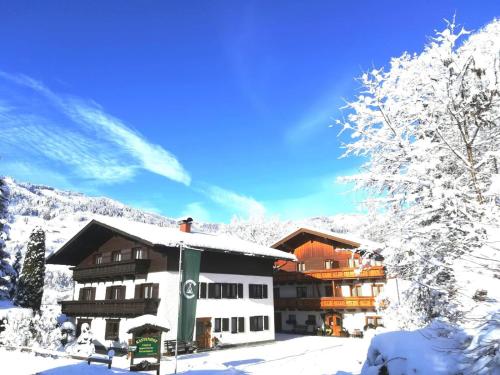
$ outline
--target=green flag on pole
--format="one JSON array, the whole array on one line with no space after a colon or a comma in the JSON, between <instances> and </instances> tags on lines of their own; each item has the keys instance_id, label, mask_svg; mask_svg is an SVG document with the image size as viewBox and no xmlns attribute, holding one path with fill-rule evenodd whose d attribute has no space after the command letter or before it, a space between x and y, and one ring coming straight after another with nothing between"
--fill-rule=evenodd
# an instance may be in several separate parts
<instances>
[{"instance_id":1,"label":"green flag on pole","mask_svg":"<svg viewBox=\"0 0 500 375\"><path fill-rule=\"evenodd\" d=\"M201 251L181 246L181 250L180 250L182 258L181 262L182 268L182 273L180 291L180 309L178 319L178 323L177 340L189 342L193 341L194 328L195 324L196 308L198 293L199 275L200 267Z\"/></svg>"}]
</instances>

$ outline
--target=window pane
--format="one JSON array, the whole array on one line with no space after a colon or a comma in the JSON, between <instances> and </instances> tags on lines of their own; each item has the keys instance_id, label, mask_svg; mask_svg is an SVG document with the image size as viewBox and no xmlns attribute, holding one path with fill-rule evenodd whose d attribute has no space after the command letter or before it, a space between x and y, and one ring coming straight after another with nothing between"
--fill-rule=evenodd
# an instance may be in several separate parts
<instances>
[{"instance_id":1,"label":"window pane","mask_svg":"<svg viewBox=\"0 0 500 375\"><path fill-rule=\"evenodd\" d=\"M119 339L119 325L120 321L118 320L106 320L105 335L105 340L109 340L118 341Z\"/></svg>"},{"instance_id":2,"label":"window pane","mask_svg":"<svg viewBox=\"0 0 500 375\"><path fill-rule=\"evenodd\" d=\"M238 298L244 298L243 291L243 284L239 283L241 284L238 284Z\"/></svg>"},{"instance_id":3,"label":"window pane","mask_svg":"<svg viewBox=\"0 0 500 375\"><path fill-rule=\"evenodd\" d=\"M263 290L262 298L267 299L268 297L268 286L265 284L262 286Z\"/></svg>"},{"instance_id":4,"label":"window pane","mask_svg":"<svg viewBox=\"0 0 500 375\"><path fill-rule=\"evenodd\" d=\"M229 318L223 318L222 321L222 331L229 331Z\"/></svg>"},{"instance_id":5,"label":"window pane","mask_svg":"<svg viewBox=\"0 0 500 375\"><path fill-rule=\"evenodd\" d=\"M269 318L268 316L264 316L264 330L268 330L269 328Z\"/></svg>"}]
</instances>

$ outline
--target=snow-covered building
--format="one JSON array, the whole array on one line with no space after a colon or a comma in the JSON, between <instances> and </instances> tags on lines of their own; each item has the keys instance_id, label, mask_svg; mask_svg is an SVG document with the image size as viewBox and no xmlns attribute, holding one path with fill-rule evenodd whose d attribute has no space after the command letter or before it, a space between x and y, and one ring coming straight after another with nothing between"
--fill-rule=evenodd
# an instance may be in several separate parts
<instances>
[{"instance_id":1,"label":"snow-covered building","mask_svg":"<svg viewBox=\"0 0 500 375\"><path fill-rule=\"evenodd\" d=\"M295 255L228 236L222 236L191 231L191 221L181 222L180 229L168 228L111 218L91 221L47 259L47 263L68 265L72 266L74 282L73 300L61 301L62 312L75 319L78 329L84 323L89 323L97 346L110 347L125 347L130 336L126 333L133 319L148 314L156 316L171 330L163 336L163 340L175 339L178 313L179 283L178 273L180 244L202 250L200 267L199 288L194 336L200 348L209 348L216 342L223 344L238 344L274 340L273 267L276 260L295 261Z\"/></svg>"},{"instance_id":2,"label":"snow-covered building","mask_svg":"<svg viewBox=\"0 0 500 375\"><path fill-rule=\"evenodd\" d=\"M365 327L375 327L383 324L383 317L376 312L377 297L388 284L381 258L370 259L368 264L360 265L361 257L354 250L360 247L361 243L328 233L306 228L300 228L271 246L297 256L297 261L292 262L280 260L276 262L277 270L274 275L275 321L276 331L288 331L314 333L320 328L336 336L359 335Z\"/></svg>"}]
</instances>

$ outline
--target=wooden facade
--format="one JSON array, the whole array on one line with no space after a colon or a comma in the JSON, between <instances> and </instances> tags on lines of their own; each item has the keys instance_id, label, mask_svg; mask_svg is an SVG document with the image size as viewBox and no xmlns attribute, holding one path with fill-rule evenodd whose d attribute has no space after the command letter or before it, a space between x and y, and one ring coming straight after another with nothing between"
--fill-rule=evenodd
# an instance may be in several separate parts
<instances>
[{"instance_id":1,"label":"wooden facade","mask_svg":"<svg viewBox=\"0 0 500 375\"><path fill-rule=\"evenodd\" d=\"M126 293L125 286L119 284L127 280L144 279L157 272L178 271L179 257L179 247L157 246L101 224L91 222L61 249L48 258L47 263L72 265L73 280L81 285L79 292L74 301L61 301L62 312L69 316L90 317L133 317L145 314L156 314L160 301L158 294L158 284L151 284L150 292L145 294L140 288L145 284L136 284L133 298L125 298ZM202 251L200 272L222 274L231 274L272 277L275 258L252 257L226 251ZM96 286L103 283L113 283L118 285L106 288L106 294L96 299Z\"/></svg>"},{"instance_id":2,"label":"wooden facade","mask_svg":"<svg viewBox=\"0 0 500 375\"><path fill-rule=\"evenodd\" d=\"M297 257L297 262L275 261L275 271L273 277L274 286L276 319L284 319L275 326L280 327L287 325L294 328L303 323L292 320L284 320L287 315L295 317L298 311L310 317L316 312L323 317L323 324L329 325L328 320L336 325L326 329L334 335L345 335L346 333L342 326L343 317L351 313L370 313L376 310L376 297L381 291L386 279L385 269L381 263L381 259L373 259L369 265L360 266L361 256L355 251L361 244L340 237L310 229L301 228L278 242L271 247L292 253ZM310 324L310 319L302 324Z\"/></svg>"}]
</instances>

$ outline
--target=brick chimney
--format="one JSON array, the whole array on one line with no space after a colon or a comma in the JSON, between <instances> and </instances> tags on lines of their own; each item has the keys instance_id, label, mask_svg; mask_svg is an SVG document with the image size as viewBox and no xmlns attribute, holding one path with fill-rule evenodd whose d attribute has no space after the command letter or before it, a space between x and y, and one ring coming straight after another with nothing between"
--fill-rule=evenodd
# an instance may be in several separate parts
<instances>
[{"instance_id":1,"label":"brick chimney","mask_svg":"<svg viewBox=\"0 0 500 375\"><path fill-rule=\"evenodd\" d=\"M190 233L191 231L191 226L193 219L189 217L188 218L181 220L178 222L180 231L183 232Z\"/></svg>"}]
</instances>

